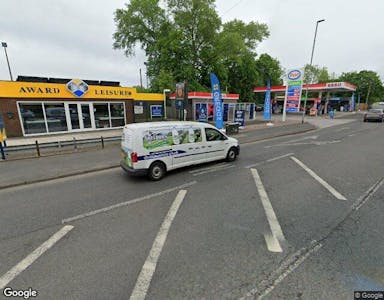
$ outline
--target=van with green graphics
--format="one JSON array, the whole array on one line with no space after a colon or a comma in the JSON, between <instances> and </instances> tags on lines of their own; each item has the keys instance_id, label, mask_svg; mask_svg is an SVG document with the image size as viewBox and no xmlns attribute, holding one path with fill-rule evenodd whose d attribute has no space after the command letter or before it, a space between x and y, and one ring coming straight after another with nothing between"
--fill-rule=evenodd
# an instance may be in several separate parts
<instances>
[{"instance_id":1,"label":"van with green graphics","mask_svg":"<svg viewBox=\"0 0 384 300\"><path fill-rule=\"evenodd\" d=\"M234 161L239 154L240 150L239 144L237 140L224 134L215 127L207 123L182 121L162 122L152 122L128 124L124 127L121 144L122 155L121 166L127 173L135 175L146 175L152 180L159 180L164 177L166 172L175 169L187 166L225 159L228 161Z\"/></svg>"}]
</instances>

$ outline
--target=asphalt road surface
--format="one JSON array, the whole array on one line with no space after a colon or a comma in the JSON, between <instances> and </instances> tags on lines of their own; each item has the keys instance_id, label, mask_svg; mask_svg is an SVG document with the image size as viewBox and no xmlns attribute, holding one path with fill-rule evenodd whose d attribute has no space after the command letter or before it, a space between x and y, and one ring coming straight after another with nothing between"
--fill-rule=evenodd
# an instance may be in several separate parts
<instances>
[{"instance_id":1,"label":"asphalt road surface","mask_svg":"<svg viewBox=\"0 0 384 300\"><path fill-rule=\"evenodd\" d=\"M169 173L161 182L151 182L144 178L131 178L118 168L0 190L0 290L15 291L37 291L37 299L353 299L354 291L371 290L384 290L384 167L384 125L380 123L364 123L357 120L350 123L292 136L242 144L239 159L232 163L221 162L186 168Z\"/></svg>"}]
</instances>

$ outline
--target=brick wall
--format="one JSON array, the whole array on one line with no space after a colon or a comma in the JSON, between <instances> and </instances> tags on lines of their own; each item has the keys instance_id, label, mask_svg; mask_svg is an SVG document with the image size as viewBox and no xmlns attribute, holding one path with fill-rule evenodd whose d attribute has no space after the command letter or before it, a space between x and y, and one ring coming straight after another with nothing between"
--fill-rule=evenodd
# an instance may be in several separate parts
<instances>
[{"instance_id":1,"label":"brick wall","mask_svg":"<svg viewBox=\"0 0 384 300\"><path fill-rule=\"evenodd\" d=\"M4 122L8 138L9 137L17 137L22 136L22 130L16 104L16 99L0 99L0 112L2 115Z\"/></svg>"}]
</instances>

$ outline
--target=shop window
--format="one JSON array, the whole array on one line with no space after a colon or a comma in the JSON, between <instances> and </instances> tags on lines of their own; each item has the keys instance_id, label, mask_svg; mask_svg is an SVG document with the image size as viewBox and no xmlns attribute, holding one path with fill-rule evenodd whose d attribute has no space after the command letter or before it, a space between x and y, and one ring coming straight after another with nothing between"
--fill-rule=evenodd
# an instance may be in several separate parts
<instances>
[{"instance_id":1,"label":"shop window","mask_svg":"<svg viewBox=\"0 0 384 300\"><path fill-rule=\"evenodd\" d=\"M47 123L49 133L50 132L68 131L66 118L64 105L63 103L57 104L51 104L45 103L44 105Z\"/></svg>"},{"instance_id":2,"label":"shop window","mask_svg":"<svg viewBox=\"0 0 384 300\"><path fill-rule=\"evenodd\" d=\"M94 103L94 112L96 128L109 128L110 126L110 118L109 114L108 103L101 103L103 104L98 103Z\"/></svg>"},{"instance_id":3,"label":"shop window","mask_svg":"<svg viewBox=\"0 0 384 300\"><path fill-rule=\"evenodd\" d=\"M46 123L44 117L42 102L38 104L19 104L20 115L24 129L25 134L30 134L45 133L47 132Z\"/></svg>"},{"instance_id":4,"label":"shop window","mask_svg":"<svg viewBox=\"0 0 384 300\"><path fill-rule=\"evenodd\" d=\"M123 103L110 103L111 120L112 126L113 127L120 127L125 125L125 121L124 116L125 112L124 111L124 107Z\"/></svg>"}]
</instances>

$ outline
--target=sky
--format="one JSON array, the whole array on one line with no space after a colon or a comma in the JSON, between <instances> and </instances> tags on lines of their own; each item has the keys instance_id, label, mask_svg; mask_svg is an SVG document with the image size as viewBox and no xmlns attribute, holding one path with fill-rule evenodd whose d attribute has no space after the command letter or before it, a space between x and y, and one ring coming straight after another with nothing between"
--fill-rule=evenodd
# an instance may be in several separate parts
<instances>
[{"instance_id":1,"label":"sky","mask_svg":"<svg viewBox=\"0 0 384 300\"><path fill-rule=\"evenodd\" d=\"M0 41L8 43L7 51L14 80L17 75L119 81L122 86L134 86L140 84L139 70L142 69L144 87L147 83L145 76L145 54L139 49L134 57L126 57L122 50L114 50L112 36L116 29L114 18L115 10L122 7L130 0L113 0L109 1L93 0L0 0ZM384 81L384 26L384 0L319 0L216 0L217 12L224 22L236 19L266 23L270 31L270 37L258 45L256 50L258 54L267 53L278 60L285 69L302 67L309 63L317 20L326 19L319 24L313 60L313 64L328 68L329 74L337 76L344 72L359 71L364 69L376 71ZM10 77L3 48L0 48L0 80L9 80Z\"/></svg>"}]
</instances>

